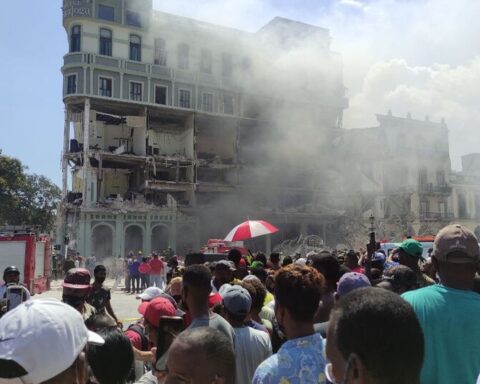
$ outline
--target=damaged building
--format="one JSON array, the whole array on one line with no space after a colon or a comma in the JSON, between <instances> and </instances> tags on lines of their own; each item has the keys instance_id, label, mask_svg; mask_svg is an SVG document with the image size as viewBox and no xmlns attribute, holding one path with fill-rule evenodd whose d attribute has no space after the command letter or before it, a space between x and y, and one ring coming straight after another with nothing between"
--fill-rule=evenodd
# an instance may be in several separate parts
<instances>
[{"instance_id":1,"label":"damaged building","mask_svg":"<svg viewBox=\"0 0 480 384\"><path fill-rule=\"evenodd\" d=\"M62 161L63 183L63 200L59 211L58 240L84 255L95 255L100 258L141 250L145 253L170 247L180 255L198 248L209 237L223 237L230 228L249 217L267 219L282 229L275 242L303 234L320 234L324 240L337 229L342 212L331 205L325 192L326 164L330 161L328 151L342 124L342 113L347 106L340 57L330 50L329 30L281 18L275 18L254 34L152 10L152 0L63 0L63 23L70 44L63 65L65 117ZM256 244L259 249L271 244Z\"/></svg>"},{"instance_id":2,"label":"damaged building","mask_svg":"<svg viewBox=\"0 0 480 384\"><path fill-rule=\"evenodd\" d=\"M340 172L344 177L338 178L344 198L338 204L343 204L348 198L347 215L355 219L352 224L352 231L349 235L352 239L365 237L365 232L355 234L355 230L362 227L361 223L368 223L368 217L373 214L376 220L377 235L383 241L398 241L407 236L427 236L436 234L438 230L452 221L454 217L454 208L451 198L451 167L447 126L444 121L434 122L427 117L423 120L413 119L409 113L407 117L393 116L390 110L386 115L377 114L378 126L368 128L345 130L339 140L337 156L344 158L348 168Z\"/></svg>"}]
</instances>

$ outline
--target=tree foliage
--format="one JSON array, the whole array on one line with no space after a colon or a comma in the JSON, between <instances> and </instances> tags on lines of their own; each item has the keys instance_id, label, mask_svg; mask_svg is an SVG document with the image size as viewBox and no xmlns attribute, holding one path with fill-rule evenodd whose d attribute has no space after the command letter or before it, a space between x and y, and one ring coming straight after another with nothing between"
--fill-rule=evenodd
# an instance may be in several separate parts
<instances>
[{"instance_id":1,"label":"tree foliage","mask_svg":"<svg viewBox=\"0 0 480 384\"><path fill-rule=\"evenodd\" d=\"M56 211L56 207L60 200L61 196L61 190L45 176L25 173L26 167L17 159L6 156L0 151L0 225L28 225L37 226L43 232L47 232L53 229Z\"/></svg>"}]
</instances>

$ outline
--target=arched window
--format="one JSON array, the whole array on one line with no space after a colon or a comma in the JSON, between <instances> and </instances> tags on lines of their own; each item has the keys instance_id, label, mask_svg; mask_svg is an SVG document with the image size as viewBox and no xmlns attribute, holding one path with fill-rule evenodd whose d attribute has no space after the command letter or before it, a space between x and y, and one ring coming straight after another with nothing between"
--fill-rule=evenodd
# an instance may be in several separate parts
<instances>
[{"instance_id":1,"label":"arched window","mask_svg":"<svg viewBox=\"0 0 480 384\"><path fill-rule=\"evenodd\" d=\"M81 27L80 25L76 25L71 28L70 45L70 52L79 52L81 48Z\"/></svg>"},{"instance_id":2,"label":"arched window","mask_svg":"<svg viewBox=\"0 0 480 384\"><path fill-rule=\"evenodd\" d=\"M167 60L166 51L166 44L165 40L161 38L157 38L156 40L155 38L155 51L154 64L161 65L166 65L166 58Z\"/></svg>"},{"instance_id":3,"label":"arched window","mask_svg":"<svg viewBox=\"0 0 480 384\"><path fill-rule=\"evenodd\" d=\"M112 56L112 31L108 29L102 28L100 29L99 50L99 54L102 55L108 56Z\"/></svg>"},{"instance_id":4,"label":"arched window","mask_svg":"<svg viewBox=\"0 0 480 384\"><path fill-rule=\"evenodd\" d=\"M186 44L180 44L178 47L178 67L181 69L188 69L189 67L189 46Z\"/></svg>"},{"instance_id":5,"label":"arched window","mask_svg":"<svg viewBox=\"0 0 480 384\"><path fill-rule=\"evenodd\" d=\"M141 37L137 35L130 35L130 54L129 56L130 60L139 61L141 61Z\"/></svg>"}]
</instances>

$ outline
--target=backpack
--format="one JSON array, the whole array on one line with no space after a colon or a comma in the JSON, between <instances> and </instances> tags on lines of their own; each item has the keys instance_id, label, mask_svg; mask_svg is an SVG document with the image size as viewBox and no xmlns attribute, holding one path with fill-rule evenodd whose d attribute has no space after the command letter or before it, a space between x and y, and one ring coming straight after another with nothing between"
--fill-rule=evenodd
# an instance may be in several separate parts
<instances>
[{"instance_id":1,"label":"backpack","mask_svg":"<svg viewBox=\"0 0 480 384\"><path fill-rule=\"evenodd\" d=\"M132 324L127 328L127 332L129 330L133 331L139 335L141 337L142 351L148 351L149 343L148 339L146 336L142 327L136 323Z\"/></svg>"}]
</instances>

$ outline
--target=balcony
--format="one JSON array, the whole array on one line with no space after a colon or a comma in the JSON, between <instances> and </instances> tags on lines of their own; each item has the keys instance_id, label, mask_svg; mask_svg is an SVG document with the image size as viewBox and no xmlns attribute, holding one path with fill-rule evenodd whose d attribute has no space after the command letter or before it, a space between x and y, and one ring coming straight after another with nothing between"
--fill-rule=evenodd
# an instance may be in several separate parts
<instances>
[{"instance_id":1,"label":"balcony","mask_svg":"<svg viewBox=\"0 0 480 384\"><path fill-rule=\"evenodd\" d=\"M447 222L453 219L453 213L449 212L420 212L419 217L420 221L431 221L429 222L436 221Z\"/></svg>"},{"instance_id":2,"label":"balcony","mask_svg":"<svg viewBox=\"0 0 480 384\"><path fill-rule=\"evenodd\" d=\"M423 184L418 184L418 191L419 193L434 194L450 194L451 190L450 186L446 184L439 184L435 185L432 183L421 183Z\"/></svg>"}]
</instances>

